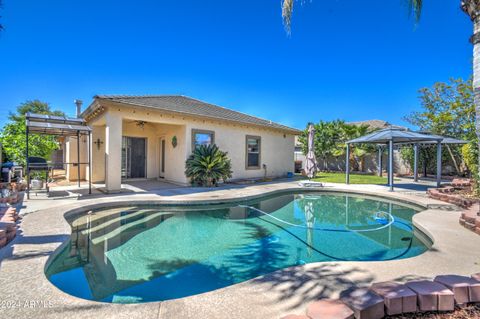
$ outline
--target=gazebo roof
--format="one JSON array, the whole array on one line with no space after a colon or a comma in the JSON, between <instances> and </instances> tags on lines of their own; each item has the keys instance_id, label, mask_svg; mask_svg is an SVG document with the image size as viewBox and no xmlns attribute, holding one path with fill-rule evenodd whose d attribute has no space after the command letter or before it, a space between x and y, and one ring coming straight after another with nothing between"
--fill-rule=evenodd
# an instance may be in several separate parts
<instances>
[{"instance_id":1,"label":"gazebo roof","mask_svg":"<svg viewBox=\"0 0 480 319\"><path fill-rule=\"evenodd\" d=\"M28 129L30 133L50 135L65 136L74 136L78 134L88 134L91 132L91 128L87 125L83 119L64 117L55 116L38 114L30 113L26 113L26 124Z\"/></svg>"},{"instance_id":2,"label":"gazebo roof","mask_svg":"<svg viewBox=\"0 0 480 319\"><path fill-rule=\"evenodd\" d=\"M422 143L420 144L434 144L440 142L443 144L463 144L466 142L464 141L452 138L429 134L411 131L403 129L395 128L389 128L377 131L372 133L346 142L347 144L364 143L385 144L391 141L395 144Z\"/></svg>"}]
</instances>

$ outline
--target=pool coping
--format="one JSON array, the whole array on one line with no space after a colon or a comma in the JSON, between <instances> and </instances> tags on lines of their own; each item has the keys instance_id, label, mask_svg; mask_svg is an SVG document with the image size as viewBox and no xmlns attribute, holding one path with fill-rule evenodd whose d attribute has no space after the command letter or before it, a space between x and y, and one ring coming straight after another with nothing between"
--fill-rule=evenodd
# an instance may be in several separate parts
<instances>
[{"instance_id":1,"label":"pool coping","mask_svg":"<svg viewBox=\"0 0 480 319\"><path fill-rule=\"evenodd\" d=\"M251 317L252 308L248 304L248 300L242 300L242 291L257 291L255 295L262 296L267 300L278 293L261 287L267 282L282 285L275 276L293 271L305 274L316 267L329 267L335 265L334 271L339 272L339 276L345 276L345 280L357 285L363 284L347 269L354 267L367 270L373 266L378 266L386 273L402 273L404 266L428 261L424 254L406 259L380 262L322 262L287 268L234 285L198 295L166 301L132 305L123 305L95 302L82 299L63 293L50 283L44 274L44 269L55 257L63 245L67 243L70 236L70 227L65 217L107 205L120 206L127 203L132 205L151 204L169 205L227 203L257 199L264 196L295 191L346 193L371 196L395 202L412 204L425 209L413 216L413 224L433 241L432 251L440 251L453 257L455 252L450 247L446 247L438 228L439 218L430 218L437 214L448 215L448 224L439 227L451 228L466 238L459 241L456 245L467 245L470 250L480 244L480 236L472 234L458 225L459 212L456 206L411 194L393 193L359 186L329 185L323 188L308 188L300 187L294 182L271 185L258 185L244 188L234 196L215 199L209 198L197 199L179 195L174 201L149 194L138 196L115 196L103 198L96 198L75 203L74 207L66 207L47 209L26 215L21 225L21 233L27 235L33 234L50 236L60 233L59 242L39 244L48 250L42 255L30 258L22 258L22 253L40 250L34 245L22 242L22 235L10 243L7 249L11 249L11 254L6 253L4 249L0 250L0 259L3 259L0 270L0 283L4 283L13 292L0 291L0 300L16 300L13 295L20 299L47 297L59 304L51 308L32 309L23 307L4 309L0 306L0 311L14 313L16 317L29 318L42 312L42 317L57 317L62 313L72 311L71 304L75 304L77 310L68 317L83 317L94 314L109 317L113 308L116 317L120 315L117 311L129 318L145 317L145 313L157 312L156 318L169 318L175 313L180 318L196 317L219 318L224 315L221 309L215 310L209 304L219 307L219 299L231 307L234 299L247 306L238 307L236 317ZM256 312L262 312L261 318L275 318L285 313L292 312L292 308L282 310L284 304L267 307L254 307ZM24 278L17 273L19 268L27 265L35 268L37 282L33 282L33 289L23 286ZM479 265L468 265L463 272L480 271ZM44 222L45 215L54 221L54 226ZM39 285L42 289L41 295L35 293ZM306 300L297 306L299 309L310 300ZM392 271L391 266L402 268ZM456 224L449 224L456 218ZM338 293L332 287L332 294ZM221 193L224 189L213 190ZM438 264L438 266L448 266L448 264ZM455 264L453 268L462 268ZM48 229L37 229L44 226ZM429 269L424 272L432 273ZM250 303L259 301L254 299ZM312 284L306 281L305 285Z\"/></svg>"}]
</instances>

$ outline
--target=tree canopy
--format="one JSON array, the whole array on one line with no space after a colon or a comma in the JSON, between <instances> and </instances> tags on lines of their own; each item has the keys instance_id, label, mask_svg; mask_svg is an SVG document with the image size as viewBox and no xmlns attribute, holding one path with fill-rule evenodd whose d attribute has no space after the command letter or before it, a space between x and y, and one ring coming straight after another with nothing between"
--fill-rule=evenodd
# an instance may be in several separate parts
<instances>
[{"instance_id":1,"label":"tree canopy","mask_svg":"<svg viewBox=\"0 0 480 319\"><path fill-rule=\"evenodd\" d=\"M441 82L437 82L430 88L423 88L419 90L422 110L412 113L404 118L408 122L423 131L428 131L437 134L469 140L474 139L476 135L475 130L475 117L474 94L473 90L472 79L466 80L460 79L450 79L449 83Z\"/></svg>"},{"instance_id":2,"label":"tree canopy","mask_svg":"<svg viewBox=\"0 0 480 319\"><path fill-rule=\"evenodd\" d=\"M475 127L475 116L474 93L472 79L464 80L460 78L458 79L450 79L449 82L437 82L430 88L423 88L419 90L421 106L421 110L412 113L404 118L408 122L419 129L425 131L440 135L458 138L468 141L472 145L465 147L451 146L447 145L444 156L445 159L450 159L451 163L456 167L457 173L461 171L460 165L463 160L473 173L477 169L464 160L473 156L468 152L477 152L477 139ZM434 150L423 150L420 155L420 163L424 162L428 165L433 165L435 156ZM411 162L413 161L413 152L410 150L406 150L401 153Z\"/></svg>"},{"instance_id":3,"label":"tree canopy","mask_svg":"<svg viewBox=\"0 0 480 319\"><path fill-rule=\"evenodd\" d=\"M315 129L314 144L314 152L318 161L322 161L324 167L328 167L328 159L332 157L339 157L345 155L346 145L347 141L367 134L373 131L366 125L353 125L345 123L343 120L335 120L333 121L321 121L317 124L313 124ZM365 145L354 145L352 147L351 158L352 166L358 170L359 170L364 156L371 150L371 146ZM308 124L307 127L299 138L303 153L306 154L308 150Z\"/></svg>"},{"instance_id":4,"label":"tree canopy","mask_svg":"<svg viewBox=\"0 0 480 319\"><path fill-rule=\"evenodd\" d=\"M25 157L26 153L26 142L25 135L26 131L25 114L29 112L48 115L64 116L63 111L51 110L49 104L38 100L31 100L23 103L18 106L15 113L10 113L9 118L9 122L5 125L0 133L0 141L2 145L5 157L8 161L14 161L24 165L26 161ZM36 156L45 158L49 158L52 152L58 148L58 142L54 136L42 135L36 135L32 134L30 137L29 148L29 152L31 156Z\"/></svg>"}]
</instances>

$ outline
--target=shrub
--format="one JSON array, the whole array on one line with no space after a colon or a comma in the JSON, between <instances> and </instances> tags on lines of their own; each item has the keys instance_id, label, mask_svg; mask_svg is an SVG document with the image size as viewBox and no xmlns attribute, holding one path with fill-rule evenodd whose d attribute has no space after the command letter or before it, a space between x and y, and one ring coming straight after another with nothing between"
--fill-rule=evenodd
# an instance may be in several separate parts
<instances>
[{"instance_id":1,"label":"shrub","mask_svg":"<svg viewBox=\"0 0 480 319\"><path fill-rule=\"evenodd\" d=\"M475 141L474 141L467 144L463 145L461 150L463 159L466 165L469 170L474 181L474 191L477 195L479 192L479 179L478 156L478 147Z\"/></svg>"},{"instance_id":2,"label":"shrub","mask_svg":"<svg viewBox=\"0 0 480 319\"><path fill-rule=\"evenodd\" d=\"M232 176L231 162L227 155L227 152L222 151L214 144L210 145L200 145L196 147L191 156L187 160L185 173L188 178L190 178L192 185L207 186L207 187L216 186L220 180L225 181Z\"/></svg>"}]
</instances>

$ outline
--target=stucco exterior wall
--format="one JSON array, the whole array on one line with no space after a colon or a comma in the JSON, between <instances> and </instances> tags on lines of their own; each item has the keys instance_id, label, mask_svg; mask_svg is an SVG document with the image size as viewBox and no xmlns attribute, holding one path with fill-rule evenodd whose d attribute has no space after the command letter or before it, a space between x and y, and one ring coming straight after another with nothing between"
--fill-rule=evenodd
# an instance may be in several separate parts
<instances>
[{"instance_id":1,"label":"stucco exterior wall","mask_svg":"<svg viewBox=\"0 0 480 319\"><path fill-rule=\"evenodd\" d=\"M77 137L69 137L65 144L65 158L68 163L78 163L77 150ZM88 154L87 150L88 136L80 136L80 163L88 163ZM78 181L78 168L77 164L65 164L66 176L69 181ZM80 164L80 180L85 180L88 173L87 169L88 165L84 164Z\"/></svg>"},{"instance_id":2,"label":"stucco exterior wall","mask_svg":"<svg viewBox=\"0 0 480 319\"><path fill-rule=\"evenodd\" d=\"M105 126L92 125L92 182L94 183L105 182Z\"/></svg>"},{"instance_id":3,"label":"stucco exterior wall","mask_svg":"<svg viewBox=\"0 0 480 319\"><path fill-rule=\"evenodd\" d=\"M214 131L215 135L215 144L222 150L228 152L228 155L232 162L233 179L257 178L265 176L265 170L261 167L264 163L266 166L266 177L274 177L285 176L287 172L294 172L294 135L285 134L279 131L269 130L228 123L219 123L208 121L191 121L187 123L187 132L190 137L190 141L187 141L188 153L191 154L192 142L192 130L205 130ZM260 169L246 169L246 135L255 136L261 137Z\"/></svg>"},{"instance_id":4,"label":"stucco exterior wall","mask_svg":"<svg viewBox=\"0 0 480 319\"><path fill-rule=\"evenodd\" d=\"M147 138L147 178L153 179L160 177L160 140L164 137L166 146L164 179L187 185L188 181L184 174L185 168L185 162L192 150L192 129L215 131L215 142L221 150L227 151L232 162L233 179L258 178L265 176L265 169L246 169L246 135L260 136L261 140L261 155L260 164L266 164L266 176L271 177L285 176L287 172L294 172L294 135L275 130L222 121L204 119L167 113L152 109L133 107L111 103L105 103L106 111L88 123L93 127L92 143L99 139L104 143L100 145L100 149L94 144L92 148L93 165L92 170L92 181L98 182L106 179L105 157L107 157L106 140L109 133L107 118L122 118L121 132L115 131L110 131L111 134L118 134L122 136L141 137ZM177 139L177 146L173 148L172 141L174 135ZM145 121L143 128L137 125L137 121ZM120 165L121 157L116 159Z\"/></svg>"}]
</instances>

